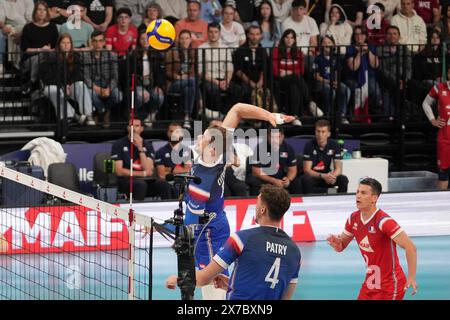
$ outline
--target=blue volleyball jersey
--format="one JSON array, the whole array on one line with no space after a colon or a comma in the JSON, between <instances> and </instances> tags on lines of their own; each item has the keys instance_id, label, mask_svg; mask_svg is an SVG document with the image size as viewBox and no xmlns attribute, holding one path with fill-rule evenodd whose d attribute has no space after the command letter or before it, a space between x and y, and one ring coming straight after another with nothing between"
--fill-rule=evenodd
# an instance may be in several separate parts
<instances>
[{"instance_id":1,"label":"blue volleyball jersey","mask_svg":"<svg viewBox=\"0 0 450 320\"><path fill-rule=\"evenodd\" d=\"M186 210L185 223L186 225L198 223L198 217L204 213L214 213L217 217L210 223L213 225L225 216L224 210L224 188L225 164L222 164L222 159L221 157L215 165L209 165L199 160L195 163L191 169L191 174L201 178L201 183L197 185L192 181L189 182L185 196Z\"/></svg>"},{"instance_id":2,"label":"blue volleyball jersey","mask_svg":"<svg viewBox=\"0 0 450 320\"><path fill-rule=\"evenodd\" d=\"M287 234L282 230L278 228L267 226L262 226L256 228L240 231L231 235L226 242L224 246L213 258L219 265L226 269L234 262L235 264L230 280L227 295L227 299L232 300L277 300L281 299L289 284L297 282L301 259L300 250Z\"/></svg>"}]
</instances>

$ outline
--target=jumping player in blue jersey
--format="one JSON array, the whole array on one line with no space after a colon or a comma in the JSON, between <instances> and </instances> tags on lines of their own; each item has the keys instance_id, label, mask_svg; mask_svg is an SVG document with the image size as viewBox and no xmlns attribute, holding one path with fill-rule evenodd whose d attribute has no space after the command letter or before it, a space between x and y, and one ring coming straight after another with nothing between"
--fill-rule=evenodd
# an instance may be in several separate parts
<instances>
[{"instance_id":1,"label":"jumping player in blue jersey","mask_svg":"<svg viewBox=\"0 0 450 320\"><path fill-rule=\"evenodd\" d=\"M225 244L213 258L209 265L205 268L196 272L197 286L202 286L214 280L216 286L227 289L227 300L269 300L290 299L295 291L301 259L300 250L286 233L278 227L283 216L290 206L290 194L283 188L265 184L261 189L257 202L255 220L261 227L240 231L230 236ZM177 282L177 276L170 276L165 283L168 289L175 289ZM220 274L234 262L234 268L230 278Z\"/></svg>"},{"instance_id":2,"label":"jumping player in blue jersey","mask_svg":"<svg viewBox=\"0 0 450 320\"><path fill-rule=\"evenodd\" d=\"M197 137L196 150L199 155L191 170L191 174L200 177L202 181L199 185L190 182L185 196L186 208L185 225L196 224L195 233L196 248L195 255L196 267L200 270L205 268L210 262L212 258L225 243L230 234L229 224L224 211L224 181L227 158L231 152L226 152L233 142L232 133L242 119L251 119L267 121L273 126L294 121L294 117L269 112L261 108L251 105L239 103L232 107L226 116L221 126L213 126L206 129L204 133ZM206 283L202 290L203 299L224 299L226 292ZM206 212L212 218L207 226L199 224L199 217Z\"/></svg>"}]
</instances>

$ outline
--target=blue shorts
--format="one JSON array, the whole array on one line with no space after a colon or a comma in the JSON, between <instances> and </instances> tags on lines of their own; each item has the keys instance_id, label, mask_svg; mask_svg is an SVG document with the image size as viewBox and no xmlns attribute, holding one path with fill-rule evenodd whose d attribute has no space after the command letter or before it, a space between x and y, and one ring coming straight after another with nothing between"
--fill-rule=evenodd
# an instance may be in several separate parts
<instances>
[{"instance_id":1,"label":"blue shorts","mask_svg":"<svg viewBox=\"0 0 450 320\"><path fill-rule=\"evenodd\" d=\"M228 221L225 215L222 215L222 217L214 220L210 225L209 224L200 236L200 233L203 228L203 225L198 225L195 230L195 240L196 244L195 259L197 269L202 269L206 267L212 260L214 256L225 243L230 235L230 230Z\"/></svg>"}]
</instances>

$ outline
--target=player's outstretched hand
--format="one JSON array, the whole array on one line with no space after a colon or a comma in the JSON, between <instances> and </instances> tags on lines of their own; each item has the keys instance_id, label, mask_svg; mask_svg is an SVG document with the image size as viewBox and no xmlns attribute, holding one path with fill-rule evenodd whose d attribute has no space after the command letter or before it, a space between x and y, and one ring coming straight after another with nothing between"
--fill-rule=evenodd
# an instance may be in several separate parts
<instances>
[{"instance_id":1,"label":"player's outstretched hand","mask_svg":"<svg viewBox=\"0 0 450 320\"><path fill-rule=\"evenodd\" d=\"M178 277L174 275L170 275L166 280L166 288L173 290L176 289L177 285L177 281Z\"/></svg>"},{"instance_id":2,"label":"player's outstretched hand","mask_svg":"<svg viewBox=\"0 0 450 320\"><path fill-rule=\"evenodd\" d=\"M293 122L296 118L293 116L285 115L278 113L272 113L272 116L270 120L269 121L273 127L277 127L275 126L280 125L287 123Z\"/></svg>"},{"instance_id":3,"label":"player's outstretched hand","mask_svg":"<svg viewBox=\"0 0 450 320\"><path fill-rule=\"evenodd\" d=\"M412 287L413 293L412 291L412 295L414 295L416 294L418 290L418 286L414 278L408 278L405 288L405 291L409 289L409 287Z\"/></svg>"},{"instance_id":4,"label":"player's outstretched hand","mask_svg":"<svg viewBox=\"0 0 450 320\"><path fill-rule=\"evenodd\" d=\"M340 237L335 235L329 235L326 240L327 240L328 244L332 247L333 247L335 251L341 251L342 243Z\"/></svg>"},{"instance_id":5,"label":"player's outstretched hand","mask_svg":"<svg viewBox=\"0 0 450 320\"><path fill-rule=\"evenodd\" d=\"M223 289L224 290L228 290L229 277L225 275L221 274L214 278L213 280L215 288Z\"/></svg>"}]
</instances>

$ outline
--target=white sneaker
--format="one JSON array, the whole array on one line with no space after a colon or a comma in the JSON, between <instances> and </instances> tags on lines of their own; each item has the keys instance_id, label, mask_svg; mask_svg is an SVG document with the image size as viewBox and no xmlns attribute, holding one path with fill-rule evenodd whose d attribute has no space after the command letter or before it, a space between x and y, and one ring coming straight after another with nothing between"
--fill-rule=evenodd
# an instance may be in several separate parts
<instances>
[{"instance_id":1,"label":"white sneaker","mask_svg":"<svg viewBox=\"0 0 450 320\"><path fill-rule=\"evenodd\" d=\"M349 124L349 122L347 118L343 116L341 118L341 124Z\"/></svg>"},{"instance_id":2,"label":"white sneaker","mask_svg":"<svg viewBox=\"0 0 450 320\"><path fill-rule=\"evenodd\" d=\"M314 101L311 101L309 106L311 114L314 116L318 117L322 117L324 114L322 110L318 107Z\"/></svg>"},{"instance_id":3,"label":"white sneaker","mask_svg":"<svg viewBox=\"0 0 450 320\"><path fill-rule=\"evenodd\" d=\"M89 126L95 126L96 124L92 116L87 116L86 125Z\"/></svg>"},{"instance_id":4,"label":"white sneaker","mask_svg":"<svg viewBox=\"0 0 450 320\"><path fill-rule=\"evenodd\" d=\"M300 120L296 119L292 122L292 125L297 126L302 126L302 124Z\"/></svg>"},{"instance_id":5,"label":"white sneaker","mask_svg":"<svg viewBox=\"0 0 450 320\"><path fill-rule=\"evenodd\" d=\"M210 119L218 119L222 118L220 116L220 112L218 111L214 111L210 109L206 108L204 108L205 114L206 117Z\"/></svg>"},{"instance_id":6,"label":"white sneaker","mask_svg":"<svg viewBox=\"0 0 450 320\"><path fill-rule=\"evenodd\" d=\"M77 120L80 125L83 125L85 122L87 117L85 116L87 115L81 114L82 115L75 114L74 118Z\"/></svg>"}]
</instances>

